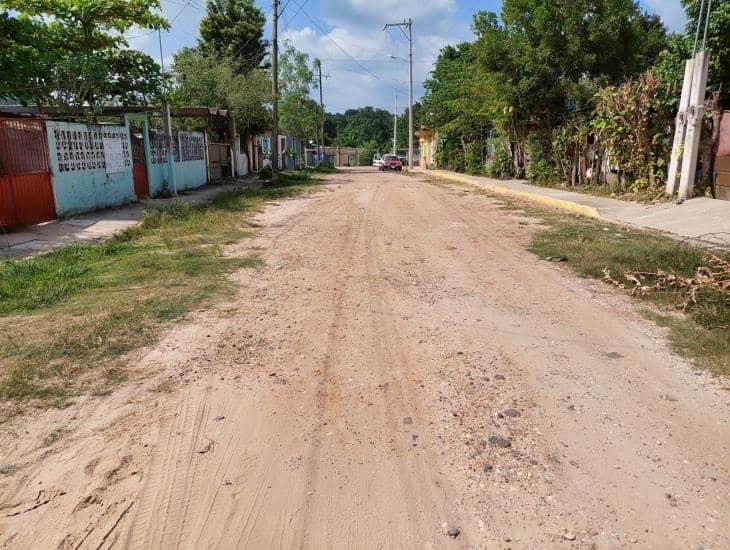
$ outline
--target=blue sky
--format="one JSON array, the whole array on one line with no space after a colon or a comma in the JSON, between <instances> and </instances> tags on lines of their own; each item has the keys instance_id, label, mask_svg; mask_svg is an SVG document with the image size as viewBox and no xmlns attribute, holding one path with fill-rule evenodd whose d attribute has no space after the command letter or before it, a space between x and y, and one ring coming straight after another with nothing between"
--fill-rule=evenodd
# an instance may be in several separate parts
<instances>
[{"instance_id":1,"label":"blue sky","mask_svg":"<svg viewBox=\"0 0 730 550\"><path fill-rule=\"evenodd\" d=\"M408 67L404 61L389 59L390 55L406 57L408 52L406 39L396 30L382 31L384 23L402 20L408 17L414 18L414 93L417 100L423 93L422 84L442 46L470 38L471 15L478 10L500 11L501 0L280 0L284 8L280 26L282 37L291 40L298 49L322 60L324 72L330 76L323 85L327 109L332 112L368 105L393 110L396 94L401 107L407 104ZM164 13L172 25L171 32L162 32L163 56L167 69L175 50L196 44L199 21L204 13L205 0L162 0ZM650 12L658 13L671 30L681 30L686 22L679 0L641 0L641 4ZM141 49L159 60L160 54L157 34L133 29L128 34L132 46ZM268 15L267 32L270 36L271 1L256 1Z\"/></svg>"}]
</instances>

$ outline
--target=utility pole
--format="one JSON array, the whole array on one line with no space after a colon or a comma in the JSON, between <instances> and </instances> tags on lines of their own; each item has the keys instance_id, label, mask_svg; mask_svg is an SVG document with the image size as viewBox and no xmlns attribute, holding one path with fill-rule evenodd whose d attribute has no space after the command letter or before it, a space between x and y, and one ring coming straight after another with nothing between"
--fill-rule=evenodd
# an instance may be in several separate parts
<instances>
[{"instance_id":1,"label":"utility pole","mask_svg":"<svg viewBox=\"0 0 730 550\"><path fill-rule=\"evenodd\" d=\"M318 153L324 154L325 150L325 115L323 99L323 90L322 79L323 79L321 62L319 59L315 59L315 67L318 71L319 84L320 104L320 113L321 117L320 124L321 138L322 139L318 140L320 145L322 149Z\"/></svg>"},{"instance_id":2,"label":"utility pole","mask_svg":"<svg viewBox=\"0 0 730 550\"><path fill-rule=\"evenodd\" d=\"M686 62L684 81L676 123L674 141L669 165L666 195L671 197L674 193L679 178L678 198L680 203L691 197L694 188L701 133L705 107L705 99L709 65L709 53L706 49L707 36L713 0L702 0L697 24L695 40L691 59ZM700 36L704 20L704 34L700 44Z\"/></svg>"},{"instance_id":3,"label":"utility pole","mask_svg":"<svg viewBox=\"0 0 730 550\"><path fill-rule=\"evenodd\" d=\"M397 128L398 106L398 98L396 94L395 101L394 126L393 141L393 154L397 156Z\"/></svg>"},{"instance_id":4,"label":"utility pole","mask_svg":"<svg viewBox=\"0 0 730 550\"><path fill-rule=\"evenodd\" d=\"M163 85L166 91L162 107L163 129L165 136L165 161L167 169L168 180L170 187L170 191L172 195L177 195L176 177L174 169L173 142L174 137L172 126L171 107L167 95L167 87L165 83L165 75L163 50L162 45L161 30L158 28L158 35L160 54L160 60L161 76L163 80Z\"/></svg>"},{"instance_id":5,"label":"utility pole","mask_svg":"<svg viewBox=\"0 0 730 550\"><path fill-rule=\"evenodd\" d=\"M271 146L272 160L272 178L274 181L278 179L279 165L279 118L278 105L279 97L278 74L278 31L279 9L279 0L273 0L273 28L272 51L272 108L273 122Z\"/></svg>"},{"instance_id":6,"label":"utility pole","mask_svg":"<svg viewBox=\"0 0 730 550\"><path fill-rule=\"evenodd\" d=\"M409 67L409 144L408 163L409 169L413 170L414 142L414 131L413 126L414 122L413 111L413 34L412 29L413 19L410 18L400 23L390 23L385 25L384 29L391 27L398 27L408 40L409 44L409 55L408 59Z\"/></svg>"}]
</instances>

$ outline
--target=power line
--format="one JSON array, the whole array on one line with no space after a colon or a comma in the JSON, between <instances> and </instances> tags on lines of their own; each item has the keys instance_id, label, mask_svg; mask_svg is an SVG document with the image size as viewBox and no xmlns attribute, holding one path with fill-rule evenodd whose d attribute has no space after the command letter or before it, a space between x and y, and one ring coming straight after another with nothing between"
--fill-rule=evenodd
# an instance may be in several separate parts
<instances>
[{"instance_id":1,"label":"power line","mask_svg":"<svg viewBox=\"0 0 730 550\"><path fill-rule=\"evenodd\" d=\"M386 82L378 75L370 70L361 63L331 36L320 24L316 22L306 10L302 9L301 11L306 18L325 36L341 51L348 57L352 59L360 68L368 74L387 85L397 92L398 90Z\"/></svg>"},{"instance_id":2,"label":"power line","mask_svg":"<svg viewBox=\"0 0 730 550\"><path fill-rule=\"evenodd\" d=\"M300 5L298 5L298 9L291 18L288 19L288 21L284 27L282 31L287 29L299 14L307 3L310 1L308 0L304 0L304 2Z\"/></svg>"}]
</instances>

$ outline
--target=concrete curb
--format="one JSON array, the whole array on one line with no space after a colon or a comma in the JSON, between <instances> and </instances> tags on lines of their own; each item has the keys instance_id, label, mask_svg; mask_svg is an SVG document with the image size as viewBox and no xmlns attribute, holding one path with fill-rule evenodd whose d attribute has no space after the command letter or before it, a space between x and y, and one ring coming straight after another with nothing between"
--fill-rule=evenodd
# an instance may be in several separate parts
<instances>
[{"instance_id":1,"label":"concrete curb","mask_svg":"<svg viewBox=\"0 0 730 550\"><path fill-rule=\"evenodd\" d=\"M478 182L466 175L458 174L437 170L424 170L423 172L426 174L461 183L466 183L489 191L494 193L532 201L551 207L565 210L580 215L591 218L604 219L597 208L562 199L559 199L538 194L513 189L506 187L488 183Z\"/></svg>"}]
</instances>

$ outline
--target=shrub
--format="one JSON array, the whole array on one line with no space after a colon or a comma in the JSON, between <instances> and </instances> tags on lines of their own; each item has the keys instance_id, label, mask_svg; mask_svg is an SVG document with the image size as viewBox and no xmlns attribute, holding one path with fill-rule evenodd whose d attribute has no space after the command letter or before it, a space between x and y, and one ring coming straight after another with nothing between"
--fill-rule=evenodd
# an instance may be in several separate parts
<instances>
[{"instance_id":1,"label":"shrub","mask_svg":"<svg viewBox=\"0 0 730 550\"><path fill-rule=\"evenodd\" d=\"M502 145L497 147L488 165L487 170L490 177L502 179L508 179L514 176L514 168L511 156L506 146Z\"/></svg>"},{"instance_id":2,"label":"shrub","mask_svg":"<svg viewBox=\"0 0 730 550\"><path fill-rule=\"evenodd\" d=\"M466 172L473 175L481 174L484 170L483 155L483 146L479 143L471 143L466 146L465 161Z\"/></svg>"},{"instance_id":3,"label":"shrub","mask_svg":"<svg viewBox=\"0 0 730 550\"><path fill-rule=\"evenodd\" d=\"M528 139L527 148L529 152L529 175L530 179L540 183L555 183L559 181L561 177L561 171L554 154L550 132L543 130L532 132Z\"/></svg>"},{"instance_id":4,"label":"shrub","mask_svg":"<svg viewBox=\"0 0 730 550\"><path fill-rule=\"evenodd\" d=\"M259 175L259 179L264 180L268 180L272 179L273 175L273 173L271 165L266 165L260 170Z\"/></svg>"},{"instance_id":5,"label":"shrub","mask_svg":"<svg viewBox=\"0 0 730 550\"><path fill-rule=\"evenodd\" d=\"M459 150L459 151L454 152L452 159L452 169L457 172L462 173L466 172L466 166L465 155L463 151Z\"/></svg>"}]
</instances>

